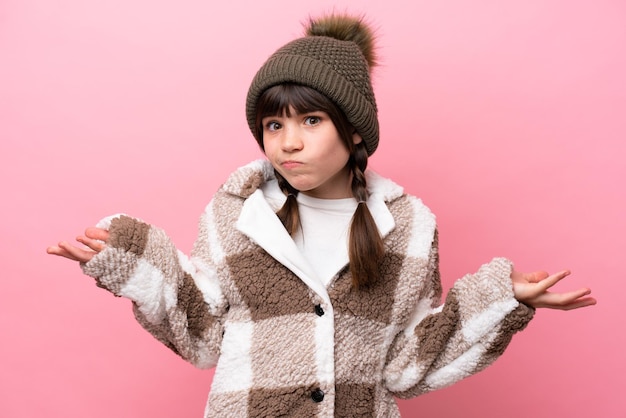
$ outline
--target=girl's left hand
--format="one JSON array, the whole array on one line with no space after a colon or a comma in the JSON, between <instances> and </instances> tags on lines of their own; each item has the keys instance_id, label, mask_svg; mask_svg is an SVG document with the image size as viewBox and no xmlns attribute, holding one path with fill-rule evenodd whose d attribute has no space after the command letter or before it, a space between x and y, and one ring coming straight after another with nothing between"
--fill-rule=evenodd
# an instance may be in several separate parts
<instances>
[{"instance_id":1,"label":"girl's left hand","mask_svg":"<svg viewBox=\"0 0 626 418\"><path fill-rule=\"evenodd\" d=\"M513 282L513 289L515 298L521 302L536 308L547 308L565 310L570 310L590 306L596 304L596 299L587 296L592 292L587 288L583 288L573 291L562 293L549 292L548 289L570 274L570 271L567 270L551 275L545 272L521 273L514 270L511 274L511 278Z\"/></svg>"},{"instance_id":2,"label":"girl's left hand","mask_svg":"<svg viewBox=\"0 0 626 418\"><path fill-rule=\"evenodd\" d=\"M47 248L47 253L83 263L90 261L97 253L103 251L109 238L109 233L107 230L95 227L86 228L85 234L75 239L85 247L79 247L64 241L59 242L57 246L51 246Z\"/></svg>"}]
</instances>

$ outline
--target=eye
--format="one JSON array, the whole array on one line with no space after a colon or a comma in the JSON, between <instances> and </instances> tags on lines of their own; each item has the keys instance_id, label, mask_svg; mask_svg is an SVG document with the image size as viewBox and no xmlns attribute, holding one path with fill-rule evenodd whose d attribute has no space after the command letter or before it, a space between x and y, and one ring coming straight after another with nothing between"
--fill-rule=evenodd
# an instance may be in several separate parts
<instances>
[{"instance_id":1,"label":"eye","mask_svg":"<svg viewBox=\"0 0 626 418\"><path fill-rule=\"evenodd\" d=\"M275 131L281 128L281 124L275 121L268 121L268 122L264 124L264 129L271 132Z\"/></svg>"},{"instance_id":2,"label":"eye","mask_svg":"<svg viewBox=\"0 0 626 418\"><path fill-rule=\"evenodd\" d=\"M311 126L315 126L322 122L320 121L322 120L320 116L310 115L312 116L307 116L305 119L305 124Z\"/></svg>"}]
</instances>

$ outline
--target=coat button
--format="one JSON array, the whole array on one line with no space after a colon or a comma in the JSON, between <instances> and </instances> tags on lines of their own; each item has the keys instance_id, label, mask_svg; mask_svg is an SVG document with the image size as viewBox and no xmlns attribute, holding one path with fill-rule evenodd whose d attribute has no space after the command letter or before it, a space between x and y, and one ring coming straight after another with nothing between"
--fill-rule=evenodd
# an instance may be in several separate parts
<instances>
[{"instance_id":1,"label":"coat button","mask_svg":"<svg viewBox=\"0 0 626 418\"><path fill-rule=\"evenodd\" d=\"M311 397L314 402L318 403L324 400L324 392L320 389L318 388L311 392Z\"/></svg>"},{"instance_id":2,"label":"coat button","mask_svg":"<svg viewBox=\"0 0 626 418\"><path fill-rule=\"evenodd\" d=\"M321 305L317 304L319 305L315 305L315 313L320 317L324 315L324 311Z\"/></svg>"}]
</instances>

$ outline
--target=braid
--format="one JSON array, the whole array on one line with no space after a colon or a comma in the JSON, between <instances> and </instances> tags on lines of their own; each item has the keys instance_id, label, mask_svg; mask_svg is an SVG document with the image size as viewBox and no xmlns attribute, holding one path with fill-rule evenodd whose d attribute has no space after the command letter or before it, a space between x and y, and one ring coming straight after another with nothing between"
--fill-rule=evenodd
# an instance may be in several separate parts
<instances>
[{"instance_id":1,"label":"braid","mask_svg":"<svg viewBox=\"0 0 626 418\"><path fill-rule=\"evenodd\" d=\"M276 214L279 218L287 231L291 236L295 233L300 223L297 200L298 189L293 188L275 169L274 172L280 189L288 196L283 206L278 210Z\"/></svg>"},{"instance_id":2,"label":"braid","mask_svg":"<svg viewBox=\"0 0 626 418\"><path fill-rule=\"evenodd\" d=\"M355 288L365 285L373 284L379 277L379 265L384 255L384 246L376 224L366 203L368 196L364 172L367 166L368 155L364 143L358 143L350 157L349 164L353 174L351 188L355 198L359 203L353 216L350 229L349 248L350 269L352 274L352 281Z\"/></svg>"},{"instance_id":3,"label":"braid","mask_svg":"<svg viewBox=\"0 0 626 418\"><path fill-rule=\"evenodd\" d=\"M363 202L367 201L368 195L366 187L366 181L364 173L367 166L368 158L365 147L356 145L354 151L351 155L349 163L350 164L353 175L351 187L353 195L358 202Z\"/></svg>"}]
</instances>

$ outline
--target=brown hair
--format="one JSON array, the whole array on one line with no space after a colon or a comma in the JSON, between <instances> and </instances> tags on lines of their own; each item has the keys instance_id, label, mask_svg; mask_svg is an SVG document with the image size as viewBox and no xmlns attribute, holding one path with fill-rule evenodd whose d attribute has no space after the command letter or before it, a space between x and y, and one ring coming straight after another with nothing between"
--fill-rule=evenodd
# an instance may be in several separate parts
<instances>
[{"instance_id":1,"label":"brown hair","mask_svg":"<svg viewBox=\"0 0 626 418\"><path fill-rule=\"evenodd\" d=\"M348 165L352 174L351 190L354 197L359 203L351 221L349 240L349 259L353 286L356 288L374 283L379 278L379 265L384 253L383 241L366 203L368 196L364 172L367 166L368 154L364 141L354 145L353 138L354 128L339 107L321 93L309 87L289 83L285 83L268 88L259 98L256 108L255 138L263 150L263 132L262 119L269 116L286 114L289 118L291 108L299 114L317 111L322 111L328 114L350 154ZM278 210L277 215L289 233L293 235L299 226L299 215L296 197L298 192L274 169L280 189L288 196L285 204Z\"/></svg>"}]
</instances>

